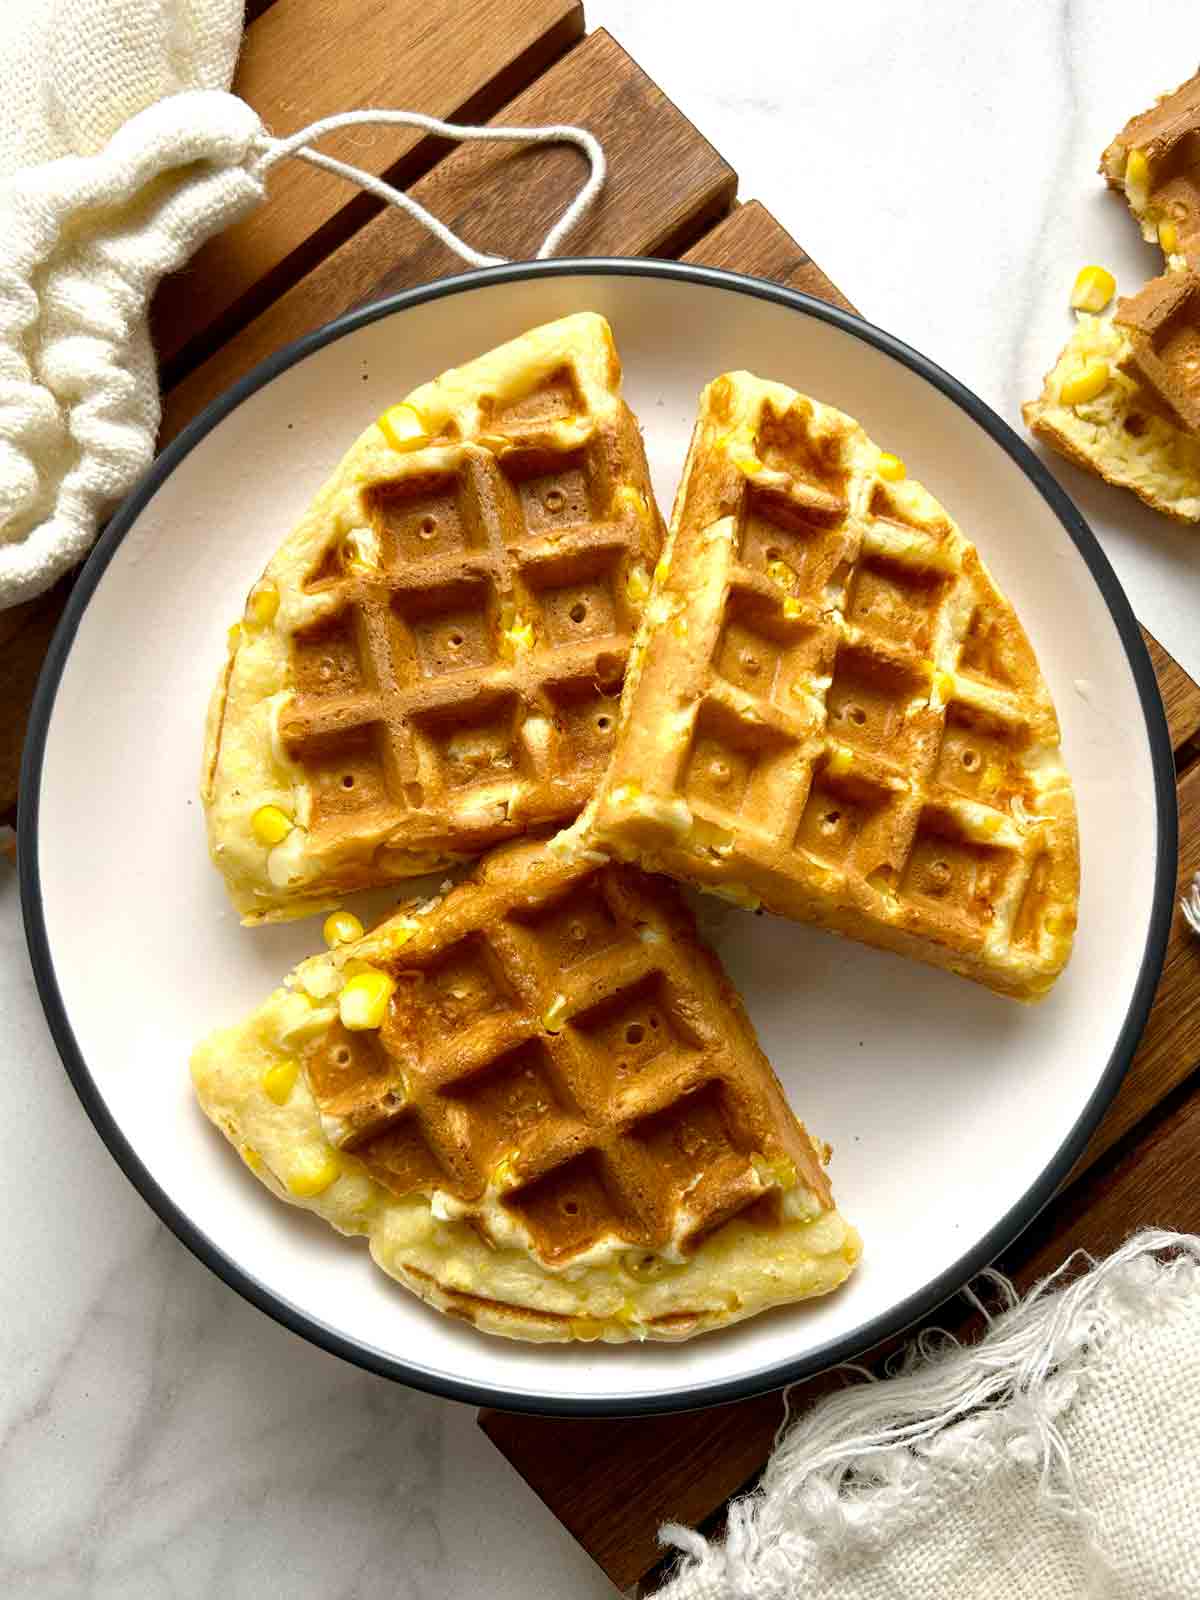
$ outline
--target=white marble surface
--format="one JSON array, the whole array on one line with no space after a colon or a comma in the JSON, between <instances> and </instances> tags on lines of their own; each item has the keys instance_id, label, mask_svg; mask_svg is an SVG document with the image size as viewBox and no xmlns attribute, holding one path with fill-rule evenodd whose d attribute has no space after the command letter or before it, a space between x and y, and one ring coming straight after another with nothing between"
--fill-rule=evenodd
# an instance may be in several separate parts
<instances>
[{"instance_id":1,"label":"white marble surface","mask_svg":"<svg viewBox=\"0 0 1200 1600\"><path fill-rule=\"evenodd\" d=\"M45 1030L24 951L14 875L0 862L0 1123L8 1132L0 1174L6 1269L0 1277L0 1594L40 1599L285 1596L292 1600L608 1594L606 1582L475 1428L473 1413L373 1379L301 1343L227 1291L159 1225L110 1160L76 1102ZM870 0L834 7L780 0L740 10L706 0L589 0L590 23L607 25L740 171L743 194L765 201L868 316L946 365L1014 423L1070 327L1065 301L1077 265L1093 258L1111 265L1127 290L1157 263L1093 172L1100 148L1129 113L1190 72L1200 51L1194 0L1144 0L1135 20L1118 0L1053 3ZM1093 521L1148 627L1200 673L1200 630L1189 624L1200 592L1200 535L1171 528L1055 461L1051 464Z\"/></svg>"}]
</instances>

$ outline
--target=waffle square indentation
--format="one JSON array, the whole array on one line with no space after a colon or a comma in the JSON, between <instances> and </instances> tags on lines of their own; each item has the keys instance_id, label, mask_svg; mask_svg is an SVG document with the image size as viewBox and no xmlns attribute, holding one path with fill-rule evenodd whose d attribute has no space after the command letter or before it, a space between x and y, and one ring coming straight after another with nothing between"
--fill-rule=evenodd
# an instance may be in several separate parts
<instances>
[{"instance_id":1,"label":"waffle square indentation","mask_svg":"<svg viewBox=\"0 0 1200 1600\"><path fill-rule=\"evenodd\" d=\"M949 586L944 575L880 557L869 557L859 565L849 592L846 613L849 622L894 644L903 645L927 654L931 648L936 620Z\"/></svg>"},{"instance_id":2,"label":"waffle square indentation","mask_svg":"<svg viewBox=\"0 0 1200 1600\"><path fill-rule=\"evenodd\" d=\"M388 568L400 563L425 562L434 558L484 547L487 536L465 476L454 473L437 473L398 479L372 486L364 496L369 517L379 537L383 561Z\"/></svg>"}]
</instances>

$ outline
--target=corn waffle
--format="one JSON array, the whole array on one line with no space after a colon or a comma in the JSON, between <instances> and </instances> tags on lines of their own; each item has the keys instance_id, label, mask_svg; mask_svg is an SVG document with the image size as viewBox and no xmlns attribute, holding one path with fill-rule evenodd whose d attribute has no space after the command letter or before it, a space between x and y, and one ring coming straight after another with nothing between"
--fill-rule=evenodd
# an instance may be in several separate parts
<instances>
[{"instance_id":1,"label":"corn waffle","mask_svg":"<svg viewBox=\"0 0 1200 1600\"><path fill-rule=\"evenodd\" d=\"M1200 438L1182 426L1177 416L1138 375L1128 331L1109 318L1080 314L1074 334L1047 375L1040 398L1023 406L1023 418L1033 434L1079 467L1097 474L1112 485L1129 489L1154 510L1183 522L1200 523ZM1094 375L1097 386L1089 393L1089 376Z\"/></svg>"},{"instance_id":2,"label":"corn waffle","mask_svg":"<svg viewBox=\"0 0 1200 1600\"><path fill-rule=\"evenodd\" d=\"M752 908L763 907L947 968L1023 1000L1045 993L1069 956L1076 916L1078 859L1073 793L1061 759L1055 710L1023 630L972 547L938 503L847 416L782 386L733 372L705 390L668 537L628 676L612 763L581 820L554 844L566 858L622 858L696 884Z\"/></svg>"},{"instance_id":3,"label":"corn waffle","mask_svg":"<svg viewBox=\"0 0 1200 1600\"><path fill-rule=\"evenodd\" d=\"M1099 169L1111 187L1123 192L1147 242L1161 244L1170 269L1182 268L1189 262L1200 262L1200 73L1171 93L1160 98L1151 109L1133 118L1104 151Z\"/></svg>"},{"instance_id":4,"label":"corn waffle","mask_svg":"<svg viewBox=\"0 0 1200 1600\"><path fill-rule=\"evenodd\" d=\"M859 1239L834 1208L820 1150L790 1112L738 998L670 885L629 868L557 860L542 841L524 840L493 852L444 898L398 913L365 937L306 961L248 1022L215 1035L196 1052L191 1069L201 1105L267 1186L346 1232L367 1235L376 1263L424 1299L491 1332L534 1340L683 1338L838 1286L859 1257Z\"/></svg>"},{"instance_id":5,"label":"corn waffle","mask_svg":"<svg viewBox=\"0 0 1200 1600\"><path fill-rule=\"evenodd\" d=\"M363 433L269 564L230 637L227 661L210 706L202 787L212 854L246 923L300 916L358 888L432 871L536 825L570 819L587 799L610 751L623 670L662 535L636 420L621 398L619 361L605 319L581 313L537 329L417 390Z\"/></svg>"}]
</instances>

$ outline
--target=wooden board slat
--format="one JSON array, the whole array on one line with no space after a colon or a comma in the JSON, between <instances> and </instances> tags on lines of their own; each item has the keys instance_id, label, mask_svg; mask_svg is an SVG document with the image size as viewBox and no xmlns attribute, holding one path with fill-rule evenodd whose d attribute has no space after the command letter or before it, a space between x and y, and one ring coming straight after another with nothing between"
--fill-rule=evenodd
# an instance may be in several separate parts
<instances>
[{"instance_id":1,"label":"wooden board slat","mask_svg":"<svg viewBox=\"0 0 1200 1600\"><path fill-rule=\"evenodd\" d=\"M1139 1048L1117 1096L1077 1164L1073 1178L1085 1170L1200 1066L1200 940L1190 933L1177 901L1200 869L1200 762L1191 766L1179 782L1180 865L1173 924L1162 976Z\"/></svg>"},{"instance_id":2,"label":"wooden board slat","mask_svg":"<svg viewBox=\"0 0 1200 1600\"><path fill-rule=\"evenodd\" d=\"M36 684L52 636L74 581L69 575L45 595L0 613L0 729L0 821L8 820L16 805L23 740Z\"/></svg>"},{"instance_id":3,"label":"wooden board slat","mask_svg":"<svg viewBox=\"0 0 1200 1600\"><path fill-rule=\"evenodd\" d=\"M415 110L444 120L479 121L491 115L583 35L582 0L458 0L454 26L446 26L429 7L393 4L393 0L277 0L246 29L233 88L277 135L286 136L320 116L372 107ZM204 245L184 270L164 282L157 295L151 324L167 383L274 299L379 210L382 203L333 175L291 159L276 166L269 177L269 202ZM414 129L357 127L338 131L322 141L320 149L404 187L430 166L448 146Z\"/></svg>"},{"instance_id":4,"label":"wooden board slat","mask_svg":"<svg viewBox=\"0 0 1200 1600\"><path fill-rule=\"evenodd\" d=\"M598 29L493 119L525 125L572 121L588 126L604 144L609 174L598 205L569 243L573 253L596 255L651 255L681 247L730 207L736 187L736 174L609 35ZM161 437L166 442L205 405L273 351L363 301L462 270L462 262L408 216L388 208L168 394ZM531 255L586 175L586 160L575 147L542 145L523 148L477 144L458 147L410 189L411 195L481 249L517 259Z\"/></svg>"},{"instance_id":5,"label":"wooden board slat","mask_svg":"<svg viewBox=\"0 0 1200 1600\"><path fill-rule=\"evenodd\" d=\"M721 223L684 254L683 260L767 278L851 311L856 309L805 251L759 201L749 201L739 206Z\"/></svg>"}]
</instances>

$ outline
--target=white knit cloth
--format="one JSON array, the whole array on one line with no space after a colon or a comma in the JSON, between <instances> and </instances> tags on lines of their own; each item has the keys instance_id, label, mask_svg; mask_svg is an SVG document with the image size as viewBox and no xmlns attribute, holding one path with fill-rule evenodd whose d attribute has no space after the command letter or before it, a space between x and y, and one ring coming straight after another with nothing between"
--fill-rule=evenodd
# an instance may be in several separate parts
<instances>
[{"instance_id":1,"label":"white knit cloth","mask_svg":"<svg viewBox=\"0 0 1200 1600\"><path fill-rule=\"evenodd\" d=\"M39 595L87 553L104 517L129 490L152 458L160 412L155 363L146 320L150 297L161 277L183 265L204 240L264 200L269 169L278 160L296 157L343 175L411 214L472 266L500 260L470 247L398 190L311 147L312 141L336 127L366 121L415 126L455 139L574 142L586 154L590 174L537 253L551 255L593 203L604 180L604 156L592 134L578 128L462 128L404 111L359 111L333 115L287 139L272 138L251 108L228 93L241 33L243 0L0 0L0 609Z\"/></svg>"},{"instance_id":2,"label":"white knit cloth","mask_svg":"<svg viewBox=\"0 0 1200 1600\"><path fill-rule=\"evenodd\" d=\"M907 1374L871 1385L858 1383L821 1403L781 1436L758 1491L733 1504L724 1543L711 1545L687 1529L664 1528L664 1540L690 1553L656 1600L1185 1600L1200 1596L1200 1237L1144 1232L1091 1272L1061 1289L1053 1278L999 1317L978 1345L941 1350L927 1338Z\"/></svg>"}]
</instances>

